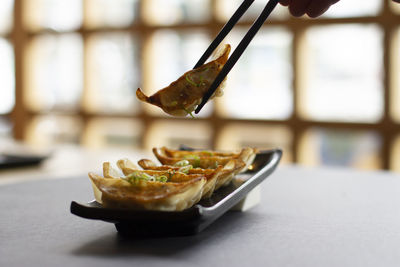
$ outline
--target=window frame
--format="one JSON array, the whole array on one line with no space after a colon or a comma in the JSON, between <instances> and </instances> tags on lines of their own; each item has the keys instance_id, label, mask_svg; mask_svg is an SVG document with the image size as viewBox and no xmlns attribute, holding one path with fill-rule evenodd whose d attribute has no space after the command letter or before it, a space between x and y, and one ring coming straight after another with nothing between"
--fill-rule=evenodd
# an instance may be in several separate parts
<instances>
[{"instance_id":1,"label":"window frame","mask_svg":"<svg viewBox=\"0 0 400 267\"><path fill-rule=\"evenodd\" d=\"M374 131L382 138L382 147L380 153L383 169L389 169L391 160L391 149L400 131L400 123L395 120L392 115L393 106L400 103L396 103L389 97L394 94L393 82L396 71L393 67L393 45L394 35L400 28L400 14L395 13L390 7L390 0L382 0L382 10L377 16L338 18L301 19L290 17L280 20L271 20L263 27L278 26L283 26L293 33L292 59L293 65L293 113L288 119L280 120L257 120L229 118L219 115L215 108L209 117L195 119L201 122L207 121L212 130L210 147L216 147L219 134L227 124L280 125L287 127L292 132L293 140L290 147L293 163L299 162L299 152L300 146L299 141L306 131L312 128L357 130ZM384 74L383 79L384 111L381 120L375 123L339 122L333 122L315 121L303 118L300 111L301 88L303 83L301 69L304 59L302 55L303 44L302 39L307 29L314 26L342 24L364 24L366 23L379 25L383 32L383 62ZM23 8L24 0L14 0L14 7L13 26L10 33L3 37L10 39L14 48L15 62L15 105L11 113L0 116L8 118L13 122L13 137L18 140L24 140L27 128L27 122L31 121L36 115L51 114L58 111L31 111L24 102L24 92L26 87L24 63L27 46L30 39L47 32L46 30L32 31L25 28L23 24ZM224 24L216 18L217 0L210 0L212 14L209 20L203 23L191 24L186 23L175 25L164 26L147 24L140 13L131 26L116 29L85 27L83 17L83 25L74 32L82 35L85 49L87 40L91 34L116 31L129 32L139 36L139 48L144 49L147 41L155 31L166 28L178 31L196 28L204 28L209 33L211 38L217 34ZM184 121L188 119L166 117L154 115L148 112L143 108L136 114L104 114L89 112L81 107L73 113L81 118L85 126L92 118L130 118L141 121L144 127L144 132L141 143L144 144L144 138L155 121ZM87 13L85 0L82 0L83 14ZM239 25L248 26L253 22L244 20ZM140 62L140 67L142 70L146 62ZM140 12L144 2L139 1ZM84 54L84 70L86 64ZM62 34L53 31L52 34Z\"/></svg>"}]
</instances>

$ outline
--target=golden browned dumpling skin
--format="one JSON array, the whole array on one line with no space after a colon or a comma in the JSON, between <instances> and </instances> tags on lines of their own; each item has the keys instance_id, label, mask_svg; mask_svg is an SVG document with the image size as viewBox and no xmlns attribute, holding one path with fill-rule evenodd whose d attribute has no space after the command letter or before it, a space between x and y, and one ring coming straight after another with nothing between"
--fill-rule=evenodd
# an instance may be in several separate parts
<instances>
[{"instance_id":1,"label":"golden browned dumpling skin","mask_svg":"<svg viewBox=\"0 0 400 267\"><path fill-rule=\"evenodd\" d=\"M164 165L174 165L178 162L182 160L187 160L194 168L211 169L215 169L220 165L224 165L232 159L231 157L220 156L216 156L200 155L196 152L190 153L176 157L167 153L168 148L164 147L159 148L153 148L153 152L157 159Z\"/></svg>"},{"instance_id":2,"label":"golden browned dumpling skin","mask_svg":"<svg viewBox=\"0 0 400 267\"><path fill-rule=\"evenodd\" d=\"M206 198L211 196L215 189L215 186L220 183L217 182L220 180L225 178L222 177L226 177L226 169L221 165L214 169L210 169L192 168L194 167L188 163L190 162L184 160L180 162L186 161L186 164L177 164L181 166L168 165L164 165L158 166L152 161L147 159L143 159L137 162L144 170L163 171L183 172L187 174L192 175L196 174L199 175L203 175L206 179L206 183L203 190L202 198Z\"/></svg>"},{"instance_id":3,"label":"golden browned dumpling skin","mask_svg":"<svg viewBox=\"0 0 400 267\"><path fill-rule=\"evenodd\" d=\"M216 59L193 70L189 71L184 74L177 80L173 82L167 87L160 90L151 96L146 96L139 87L136 92L136 95L139 100L158 106L167 113L174 116L185 116L191 113L201 102L203 96L207 91L228 59L230 51L230 45L226 44L221 51ZM223 83L222 83L212 97L222 95L222 89Z\"/></svg>"},{"instance_id":4,"label":"golden browned dumpling skin","mask_svg":"<svg viewBox=\"0 0 400 267\"><path fill-rule=\"evenodd\" d=\"M227 164L230 160L234 159L238 159L246 164L241 171L245 171L247 168L253 161L258 150L254 148L247 147L240 150L236 152L228 152L206 151L184 151L174 150L164 147L158 148L152 148L154 154L161 163L165 165L173 165L182 160L186 160L195 168L211 169L215 168L219 165L223 165Z\"/></svg>"},{"instance_id":5,"label":"golden browned dumpling skin","mask_svg":"<svg viewBox=\"0 0 400 267\"><path fill-rule=\"evenodd\" d=\"M214 190L216 190L222 186L229 184L235 175L246 170L253 161L258 150L254 148L243 148L241 151L235 152L200 151L182 151L169 149L165 147L153 148L153 153L162 164L167 165L174 165L183 160L186 160L191 165L196 168L211 169L216 168L219 166L224 166L221 170L215 185ZM140 166L142 164L155 165L147 162L148 163L139 163Z\"/></svg>"},{"instance_id":6,"label":"golden browned dumpling skin","mask_svg":"<svg viewBox=\"0 0 400 267\"><path fill-rule=\"evenodd\" d=\"M102 193L97 196L101 199L95 198L107 207L116 207L138 209L172 211L179 211L190 207L201 199L203 188L206 182L205 178L200 176L184 182L170 182L144 181L140 180L134 184L132 184L124 179L105 178L89 172L89 176L93 183L94 187Z\"/></svg>"},{"instance_id":7,"label":"golden browned dumpling skin","mask_svg":"<svg viewBox=\"0 0 400 267\"><path fill-rule=\"evenodd\" d=\"M122 159L118 161L117 165L124 174L122 176L117 170L113 169L109 162L103 162L103 177L89 172L89 178L91 179L96 200L104 206L137 209L155 210L176 211L185 209L190 207L196 203L203 197L205 186L207 182L207 177L202 174L186 174L182 172L169 170L142 170L136 169L134 164L127 159Z\"/></svg>"}]
</instances>

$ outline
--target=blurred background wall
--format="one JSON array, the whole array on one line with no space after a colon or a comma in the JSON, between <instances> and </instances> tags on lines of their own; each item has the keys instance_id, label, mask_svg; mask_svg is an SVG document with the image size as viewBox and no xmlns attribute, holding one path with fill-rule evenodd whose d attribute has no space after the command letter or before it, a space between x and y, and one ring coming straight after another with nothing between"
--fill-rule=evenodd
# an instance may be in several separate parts
<instances>
[{"instance_id":1,"label":"blurred background wall","mask_svg":"<svg viewBox=\"0 0 400 267\"><path fill-rule=\"evenodd\" d=\"M0 0L0 142L18 140L37 147L52 147L62 144L74 144L90 148L113 147L148 149L154 146L165 145L175 147L182 143L192 146L205 148L228 149L245 146L256 146L264 149L279 147L284 149L284 161L310 165L347 166L366 169L386 169L400 171L400 6L389 0L343 0L318 19L292 18L285 8L280 6L261 30L230 74L224 96L208 104L197 118L173 118L164 114L160 110L136 101L135 91L140 86L148 95L167 85L193 66L210 42L242 1L235 0ZM263 7L266 1L256 0L252 8L226 40L234 48Z\"/></svg>"}]
</instances>

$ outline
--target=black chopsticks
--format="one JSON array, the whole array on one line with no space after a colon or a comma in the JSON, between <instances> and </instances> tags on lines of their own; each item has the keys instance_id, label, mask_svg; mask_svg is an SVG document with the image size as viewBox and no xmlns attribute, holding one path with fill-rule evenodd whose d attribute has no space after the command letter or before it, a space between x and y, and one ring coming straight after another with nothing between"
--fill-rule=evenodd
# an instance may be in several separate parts
<instances>
[{"instance_id":1,"label":"black chopsticks","mask_svg":"<svg viewBox=\"0 0 400 267\"><path fill-rule=\"evenodd\" d=\"M237 10L235 12L215 38L209 46L196 64L193 69L194 69L204 64L209 57L212 53L218 46L226 36L232 29L247 10L252 4L255 0L244 0Z\"/></svg>"},{"instance_id":2,"label":"black chopsticks","mask_svg":"<svg viewBox=\"0 0 400 267\"><path fill-rule=\"evenodd\" d=\"M203 97L201 103L197 107L195 111L196 115L199 112L213 94L224 79L236 63L256 34L273 10L278 4L279 0L270 0L265 7L244 37L238 45L210 87ZM195 67L196 68L205 63L207 59L219 44L224 38L231 30L240 18L247 10L254 0L245 0L226 24L221 31L210 45L197 63Z\"/></svg>"}]
</instances>

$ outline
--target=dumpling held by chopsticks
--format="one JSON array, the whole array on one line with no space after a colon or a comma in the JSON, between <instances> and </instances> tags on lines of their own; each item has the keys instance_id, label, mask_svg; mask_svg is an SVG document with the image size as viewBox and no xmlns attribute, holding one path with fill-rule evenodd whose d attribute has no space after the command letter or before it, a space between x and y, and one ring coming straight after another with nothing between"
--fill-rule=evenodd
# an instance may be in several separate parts
<instances>
[{"instance_id":1,"label":"dumpling held by chopsticks","mask_svg":"<svg viewBox=\"0 0 400 267\"><path fill-rule=\"evenodd\" d=\"M203 96L207 91L228 59L230 51L230 45L227 44L214 55L215 59L197 68L187 72L181 76L178 80L172 82L169 86L162 89L150 96L146 96L139 87L136 92L137 98L142 101L159 107L169 114L175 116L185 116L192 113L198 104L200 104ZM223 93L222 88L224 83L221 84L211 98L215 96L222 96Z\"/></svg>"}]
</instances>

